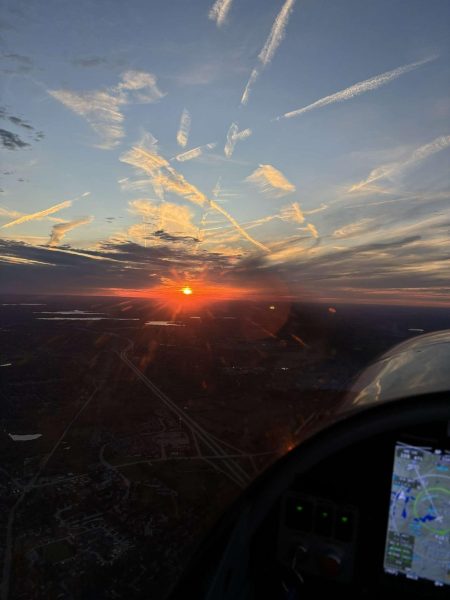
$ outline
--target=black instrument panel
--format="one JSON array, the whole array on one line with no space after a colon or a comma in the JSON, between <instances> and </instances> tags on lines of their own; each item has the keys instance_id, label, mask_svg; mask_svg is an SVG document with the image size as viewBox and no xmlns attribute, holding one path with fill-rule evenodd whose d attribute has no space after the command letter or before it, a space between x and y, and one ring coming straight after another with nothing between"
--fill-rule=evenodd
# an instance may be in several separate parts
<instances>
[{"instance_id":1,"label":"black instrument panel","mask_svg":"<svg viewBox=\"0 0 450 600\"><path fill-rule=\"evenodd\" d=\"M307 599L309 591L315 594L339 587L349 597L375 598L392 593L409 594L411 598L442 598L450 593L450 586L442 582L410 577L404 573L385 569L385 552L392 492L394 454L399 443L426 448L449 448L447 423L439 422L420 427L380 434L348 447L327 458L306 473L297 476L291 487L283 495L277 508L276 559L284 573L291 572L290 582L297 580ZM450 549L450 533L443 542ZM448 558L450 583L450 554Z\"/></svg>"}]
</instances>

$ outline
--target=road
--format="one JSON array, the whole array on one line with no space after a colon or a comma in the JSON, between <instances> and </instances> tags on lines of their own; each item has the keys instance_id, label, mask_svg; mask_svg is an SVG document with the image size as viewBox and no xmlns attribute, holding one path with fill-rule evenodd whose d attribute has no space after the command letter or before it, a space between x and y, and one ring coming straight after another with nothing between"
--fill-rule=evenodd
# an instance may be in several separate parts
<instances>
[{"instance_id":1,"label":"road","mask_svg":"<svg viewBox=\"0 0 450 600\"><path fill-rule=\"evenodd\" d=\"M133 340L128 340L129 344L118 354L121 359L167 408L172 411L187 428L191 433L197 446L201 458L213 466L216 470L220 471L242 488L246 487L253 478L254 474L250 474L241 466L242 459L250 458L247 454L225 443L207 431L154 384L127 356L128 352L133 348L134 344ZM201 442L209 451L208 457L203 456L198 442ZM230 447L235 451L235 455L230 457Z\"/></svg>"}]
</instances>

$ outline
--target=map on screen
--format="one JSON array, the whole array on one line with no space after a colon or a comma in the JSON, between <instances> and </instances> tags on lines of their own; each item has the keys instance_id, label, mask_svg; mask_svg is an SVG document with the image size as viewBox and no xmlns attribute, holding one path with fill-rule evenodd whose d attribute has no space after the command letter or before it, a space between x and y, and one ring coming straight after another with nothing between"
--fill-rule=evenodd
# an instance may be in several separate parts
<instances>
[{"instance_id":1,"label":"map on screen","mask_svg":"<svg viewBox=\"0 0 450 600\"><path fill-rule=\"evenodd\" d=\"M384 558L384 570L391 574L403 574L412 579L424 579L433 581L437 586L450 585L450 451L425 447L420 447L397 443L395 447L395 454L390 501L389 515Z\"/></svg>"}]
</instances>

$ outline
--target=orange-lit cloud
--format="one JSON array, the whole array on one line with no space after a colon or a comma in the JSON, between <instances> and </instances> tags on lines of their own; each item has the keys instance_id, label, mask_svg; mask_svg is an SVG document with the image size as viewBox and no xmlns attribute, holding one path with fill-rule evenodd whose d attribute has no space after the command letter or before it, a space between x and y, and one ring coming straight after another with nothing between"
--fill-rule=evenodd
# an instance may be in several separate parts
<instances>
[{"instance_id":1,"label":"orange-lit cloud","mask_svg":"<svg viewBox=\"0 0 450 600\"><path fill-rule=\"evenodd\" d=\"M298 202L294 202L294 203L282 208L280 212L280 215L283 220L290 220L297 223L302 224L305 222L305 217L303 212Z\"/></svg>"},{"instance_id":2,"label":"orange-lit cloud","mask_svg":"<svg viewBox=\"0 0 450 600\"><path fill-rule=\"evenodd\" d=\"M147 223L151 225L154 231L160 230L173 235L186 236L190 236L194 237L198 235L198 230L193 221L194 214L188 207L166 202L157 204L146 199L138 199L129 202L129 211L133 214L137 215L145 219ZM146 236L149 232L149 228L146 226Z\"/></svg>"},{"instance_id":3,"label":"orange-lit cloud","mask_svg":"<svg viewBox=\"0 0 450 600\"><path fill-rule=\"evenodd\" d=\"M295 186L287 180L283 173L271 165L269 164L261 164L253 173L246 178L246 181L254 184L258 186L262 193L266 193L275 196L282 196L295 191Z\"/></svg>"},{"instance_id":4,"label":"orange-lit cloud","mask_svg":"<svg viewBox=\"0 0 450 600\"><path fill-rule=\"evenodd\" d=\"M64 209L68 208L72 206L72 200L68 200L52 206L46 209L37 212L24 215L8 223L4 224L1 228L7 228L24 223L29 221L41 219L47 216Z\"/></svg>"},{"instance_id":5,"label":"orange-lit cloud","mask_svg":"<svg viewBox=\"0 0 450 600\"><path fill-rule=\"evenodd\" d=\"M142 169L150 175L152 179L152 184L156 192L159 190L177 195L185 199L198 206L206 207L207 206L223 215L243 237L252 244L265 252L269 251L267 247L250 236L233 216L215 201L210 199L194 185L187 181L184 176L169 165L168 161L155 151L151 152L145 148L134 147L120 158L123 161Z\"/></svg>"}]
</instances>

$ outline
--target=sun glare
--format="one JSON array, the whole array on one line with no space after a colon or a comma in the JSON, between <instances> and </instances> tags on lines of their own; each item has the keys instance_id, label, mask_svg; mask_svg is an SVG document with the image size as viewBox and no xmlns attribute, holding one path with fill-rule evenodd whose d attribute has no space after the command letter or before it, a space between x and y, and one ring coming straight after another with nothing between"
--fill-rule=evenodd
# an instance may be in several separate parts
<instances>
[{"instance_id":1,"label":"sun glare","mask_svg":"<svg viewBox=\"0 0 450 600\"><path fill-rule=\"evenodd\" d=\"M192 295L193 291L190 287L186 286L182 288L181 291L184 295Z\"/></svg>"}]
</instances>

